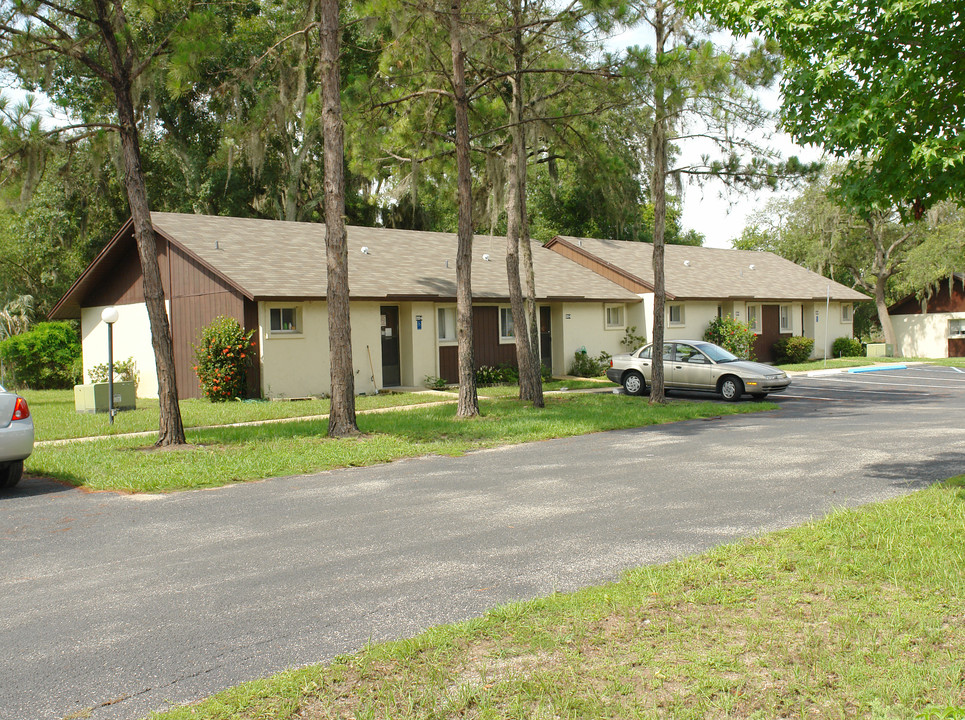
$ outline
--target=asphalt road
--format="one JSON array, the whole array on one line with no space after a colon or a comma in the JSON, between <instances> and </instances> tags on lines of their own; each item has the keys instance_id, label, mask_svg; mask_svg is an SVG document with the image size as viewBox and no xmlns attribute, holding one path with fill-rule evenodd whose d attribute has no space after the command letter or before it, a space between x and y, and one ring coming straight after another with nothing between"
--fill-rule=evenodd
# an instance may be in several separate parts
<instances>
[{"instance_id":1,"label":"asphalt road","mask_svg":"<svg viewBox=\"0 0 965 720\"><path fill-rule=\"evenodd\" d=\"M412 635L429 626L479 615L495 604L612 580L625 568L668 560L749 535L800 523L832 509L890 498L965 471L965 372L929 366L898 371L797 378L775 412L597 434L480 452L459 458L428 457L384 465L244 484L221 489L153 497L86 493L40 479L26 479L15 492L0 496L0 720L44 720L77 716L96 720L141 718L152 710L194 700L239 682L355 650L368 641Z\"/></svg>"}]
</instances>

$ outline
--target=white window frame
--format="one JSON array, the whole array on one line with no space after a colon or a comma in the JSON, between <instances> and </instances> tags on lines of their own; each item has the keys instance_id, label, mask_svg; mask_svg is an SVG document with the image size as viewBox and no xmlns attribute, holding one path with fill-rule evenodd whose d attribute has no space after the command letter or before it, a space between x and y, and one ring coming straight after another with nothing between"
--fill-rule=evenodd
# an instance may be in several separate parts
<instances>
[{"instance_id":1,"label":"white window frame","mask_svg":"<svg viewBox=\"0 0 965 720\"><path fill-rule=\"evenodd\" d=\"M623 330L626 326L626 306L623 304L606 304L604 308L604 325L606 330ZM618 322L611 322L611 311L617 311L618 315Z\"/></svg>"},{"instance_id":2,"label":"white window frame","mask_svg":"<svg viewBox=\"0 0 965 720\"><path fill-rule=\"evenodd\" d=\"M272 304L267 306L268 335L272 337L282 337L303 336L303 315L301 306L296 304ZM290 311L292 316L291 327L287 328L281 327L276 329L272 327L272 314L278 310L280 324L284 324L284 313Z\"/></svg>"},{"instance_id":3,"label":"white window frame","mask_svg":"<svg viewBox=\"0 0 965 720\"><path fill-rule=\"evenodd\" d=\"M680 327L684 326L686 322L685 313L685 305L682 303L667 303L667 326ZM675 321L673 319L673 310L679 310L679 319Z\"/></svg>"},{"instance_id":4,"label":"white window frame","mask_svg":"<svg viewBox=\"0 0 965 720\"><path fill-rule=\"evenodd\" d=\"M457 323L456 310L456 306L438 306L436 312L437 334L437 340L440 345L456 344L457 340L457 332L456 327Z\"/></svg>"},{"instance_id":5,"label":"white window frame","mask_svg":"<svg viewBox=\"0 0 965 720\"><path fill-rule=\"evenodd\" d=\"M512 310L512 306L499 306L498 312L499 316L499 324L500 344L515 344L516 341L512 325L513 321ZM504 324L504 318L507 318L510 325L510 334L505 333L506 328Z\"/></svg>"},{"instance_id":6,"label":"white window frame","mask_svg":"<svg viewBox=\"0 0 965 720\"><path fill-rule=\"evenodd\" d=\"M780 332L785 334L793 332L793 306L788 304L784 305L780 305Z\"/></svg>"},{"instance_id":7,"label":"white window frame","mask_svg":"<svg viewBox=\"0 0 965 720\"><path fill-rule=\"evenodd\" d=\"M844 324L849 324L853 322L853 305L850 303L841 303L841 322Z\"/></svg>"},{"instance_id":8,"label":"white window frame","mask_svg":"<svg viewBox=\"0 0 965 720\"><path fill-rule=\"evenodd\" d=\"M948 322L948 338L956 338L965 337L965 318L951 318Z\"/></svg>"},{"instance_id":9,"label":"white window frame","mask_svg":"<svg viewBox=\"0 0 965 720\"><path fill-rule=\"evenodd\" d=\"M760 327L761 319L761 304L747 304L746 306L747 324L751 331L759 334L761 331Z\"/></svg>"}]
</instances>

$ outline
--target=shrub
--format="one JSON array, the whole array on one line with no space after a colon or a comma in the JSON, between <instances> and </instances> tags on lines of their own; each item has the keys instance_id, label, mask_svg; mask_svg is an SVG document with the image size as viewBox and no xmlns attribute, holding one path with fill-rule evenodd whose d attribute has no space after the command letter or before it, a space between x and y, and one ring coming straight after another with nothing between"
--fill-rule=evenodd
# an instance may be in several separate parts
<instances>
[{"instance_id":1,"label":"shrub","mask_svg":"<svg viewBox=\"0 0 965 720\"><path fill-rule=\"evenodd\" d=\"M136 364L132 356L125 360L113 362L115 381L133 382L136 384L139 380L139 374L136 369ZM88 372L91 383L102 383L108 381L108 365L105 363L92 366Z\"/></svg>"},{"instance_id":2,"label":"shrub","mask_svg":"<svg viewBox=\"0 0 965 720\"><path fill-rule=\"evenodd\" d=\"M704 339L720 346L741 358L754 359L754 352L753 348L756 335L748 324L735 319L728 315L721 317L715 318L710 324L704 334Z\"/></svg>"},{"instance_id":3,"label":"shrub","mask_svg":"<svg viewBox=\"0 0 965 720\"><path fill-rule=\"evenodd\" d=\"M504 363L497 366L482 366L476 370L476 379L477 385L482 385L513 384L518 383L519 378L517 367Z\"/></svg>"},{"instance_id":4,"label":"shrub","mask_svg":"<svg viewBox=\"0 0 965 720\"><path fill-rule=\"evenodd\" d=\"M200 381L202 393L205 397L214 402L243 397L246 391L246 374L250 361L249 354L255 343L252 338L255 331L245 332L235 319L219 316L209 325L203 328L199 345L194 346L196 363L194 369Z\"/></svg>"},{"instance_id":5,"label":"shrub","mask_svg":"<svg viewBox=\"0 0 965 720\"><path fill-rule=\"evenodd\" d=\"M832 357L859 357L865 354L864 349L860 341L856 339L847 337L839 337L832 343Z\"/></svg>"},{"instance_id":6,"label":"shrub","mask_svg":"<svg viewBox=\"0 0 965 720\"><path fill-rule=\"evenodd\" d=\"M610 354L604 351L595 357L589 356L585 349L576 351L573 362L570 369L569 374L578 377L597 377L604 374L609 365Z\"/></svg>"},{"instance_id":7,"label":"shrub","mask_svg":"<svg viewBox=\"0 0 965 720\"><path fill-rule=\"evenodd\" d=\"M70 388L75 383L76 361L81 354L81 345L72 322L44 322L23 333L9 337L0 342L0 356L11 385L36 389L57 389Z\"/></svg>"},{"instance_id":8,"label":"shrub","mask_svg":"<svg viewBox=\"0 0 965 720\"><path fill-rule=\"evenodd\" d=\"M448 384L445 379L437 376L431 375L427 375L425 378L425 385L430 388L435 389L445 389Z\"/></svg>"},{"instance_id":9,"label":"shrub","mask_svg":"<svg viewBox=\"0 0 965 720\"><path fill-rule=\"evenodd\" d=\"M637 326L630 326L626 328L624 336L621 341L621 345L627 353L632 352L642 346L646 343L646 337L643 335L636 335Z\"/></svg>"},{"instance_id":10,"label":"shrub","mask_svg":"<svg viewBox=\"0 0 965 720\"><path fill-rule=\"evenodd\" d=\"M783 338L773 345L773 349L776 357L776 361L780 364L794 364L806 362L810 358L814 345L814 339L801 336L792 336Z\"/></svg>"}]
</instances>

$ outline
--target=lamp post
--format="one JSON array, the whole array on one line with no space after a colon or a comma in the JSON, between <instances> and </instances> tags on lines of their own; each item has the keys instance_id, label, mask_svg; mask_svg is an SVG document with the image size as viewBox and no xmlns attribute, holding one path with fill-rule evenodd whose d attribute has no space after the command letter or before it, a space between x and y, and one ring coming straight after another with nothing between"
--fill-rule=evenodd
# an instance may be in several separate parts
<instances>
[{"instance_id":1,"label":"lamp post","mask_svg":"<svg viewBox=\"0 0 965 720\"><path fill-rule=\"evenodd\" d=\"M108 392L109 396L108 400L109 424L113 425L115 412L114 407L113 377L114 373L113 362L113 334L112 332L113 324L118 320L119 314L115 307L109 306L102 311L101 318L107 325L108 331Z\"/></svg>"}]
</instances>

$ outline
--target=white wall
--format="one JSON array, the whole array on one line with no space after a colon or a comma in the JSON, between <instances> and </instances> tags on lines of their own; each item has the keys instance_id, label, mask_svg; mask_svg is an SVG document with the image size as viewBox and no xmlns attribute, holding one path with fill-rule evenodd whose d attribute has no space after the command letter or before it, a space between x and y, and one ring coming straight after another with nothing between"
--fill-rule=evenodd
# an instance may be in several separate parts
<instances>
[{"instance_id":1,"label":"white wall","mask_svg":"<svg viewBox=\"0 0 965 720\"><path fill-rule=\"evenodd\" d=\"M115 305L119 316L113 328L113 356L116 363L133 357L139 377L136 393L140 398L156 398L158 394L156 362L151 339L150 324L145 303L137 303L125 305ZM100 319L105 306L81 308L81 328L84 375L83 382L90 382L89 370L95 365L108 363L108 338L107 325ZM170 317L170 305L166 300L166 308Z\"/></svg>"},{"instance_id":2,"label":"white wall","mask_svg":"<svg viewBox=\"0 0 965 720\"><path fill-rule=\"evenodd\" d=\"M891 316L896 338L896 353L903 357L944 358L948 355L949 319L965 319L965 311L955 313L941 313Z\"/></svg>"},{"instance_id":3,"label":"white wall","mask_svg":"<svg viewBox=\"0 0 965 720\"><path fill-rule=\"evenodd\" d=\"M302 397L328 394L330 390L330 356L328 340L327 302L322 301L296 303L259 302L260 359L263 396L269 398ZM375 303L351 303L351 313L353 366L355 370L355 390L357 394L374 393L381 384L381 350L379 304ZM272 333L269 329L269 307L297 307L300 311L301 333Z\"/></svg>"},{"instance_id":4,"label":"white wall","mask_svg":"<svg viewBox=\"0 0 965 720\"><path fill-rule=\"evenodd\" d=\"M584 347L590 357L599 355L602 350L612 354L626 352L621 344L626 332L625 328L606 329L605 303L560 303L560 319L558 323L554 312L553 340L554 344L554 372L568 372L574 360L575 353ZM561 364L557 365L557 350L561 356L560 360ZM628 308L638 304L627 304ZM629 316L625 311L625 318Z\"/></svg>"},{"instance_id":5,"label":"white wall","mask_svg":"<svg viewBox=\"0 0 965 720\"><path fill-rule=\"evenodd\" d=\"M436 304L428 302L400 303L400 321L402 368L401 381L403 385L417 387L424 386L426 376L439 376L437 341L438 336Z\"/></svg>"},{"instance_id":6,"label":"white wall","mask_svg":"<svg viewBox=\"0 0 965 720\"><path fill-rule=\"evenodd\" d=\"M810 331L805 333L808 337L813 337L815 341L812 357L817 358L825 358L825 350L828 358L832 356L831 349L835 340L840 337L853 338L853 321L842 321L842 304L852 304L831 301L829 308L826 300L804 304L805 327Z\"/></svg>"}]
</instances>

